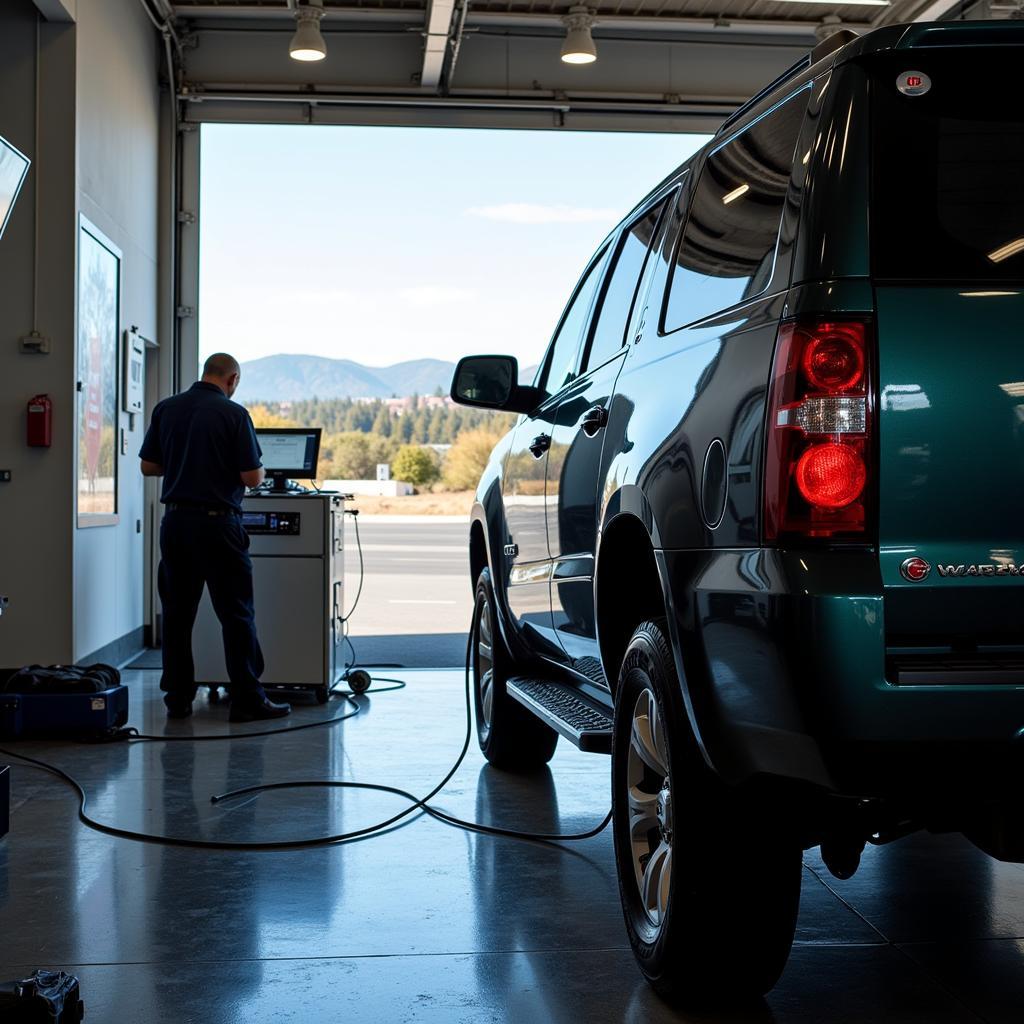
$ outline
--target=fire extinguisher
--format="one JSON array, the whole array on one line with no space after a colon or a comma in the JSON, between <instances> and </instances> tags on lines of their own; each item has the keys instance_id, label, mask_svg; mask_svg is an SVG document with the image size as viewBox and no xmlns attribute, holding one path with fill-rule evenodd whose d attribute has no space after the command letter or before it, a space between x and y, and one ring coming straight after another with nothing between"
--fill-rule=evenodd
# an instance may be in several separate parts
<instances>
[{"instance_id":1,"label":"fire extinguisher","mask_svg":"<svg viewBox=\"0 0 1024 1024\"><path fill-rule=\"evenodd\" d=\"M52 402L47 394L40 394L35 396L28 402L27 411L27 442L29 446L42 447L50 447L52 443Z\"/></svg>"}]
</instances>

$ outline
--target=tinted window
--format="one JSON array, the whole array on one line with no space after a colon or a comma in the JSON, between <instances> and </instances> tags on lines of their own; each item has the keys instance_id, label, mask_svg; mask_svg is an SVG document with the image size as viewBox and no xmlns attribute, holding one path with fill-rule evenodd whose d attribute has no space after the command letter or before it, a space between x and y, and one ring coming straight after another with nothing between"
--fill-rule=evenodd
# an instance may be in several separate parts
<instances>
[{"instance_id":1,"label":"tinted window","mask_svg":"<svg viewBox=\"0 0 1024 1024\"><path fill-rule=\"evenodd\" d=\"M607 253L603 253L592 265L590 269L578 286L577 291L549 348L545 376L540 385L549 394L554 394L576 375L581 332L587 320L595 290L600 280Z\"/></svg>"},{"instance_id":2,"label":"tinted window","mask_svg":"<svg viewBox=\"0 0 1024 1024\"><path fill-rule=\"evenodd\" d=\"M1020 54L989 48L982 52L963 50L954 54L900 54L894 60L881 57L871 61L874 145L872 227L874 275L902 279L991 280L1024 280L1024 112L1021 107L1018 63ZM897 89L897 78L907 71L924 72L932 85L924 95L906 96Z\"/></svg>"},{"instance_id":3,"label":"tinted window","mask_svg":"<svg viewBox=\"0 0 1024 1024\"><path fill-rule=\"evenodd\" d=\"M664 318L666 333L759 294L769 285L794 155L809 93L803 90L767 114L708 157L692 200L686 228L678 250Z\"/></svg>"},{"instance_id":4,"label":"tinted window","mask_svg":"<svg viewBox=\"0 0 1024 1024\"><path fill-rule=\"evenodd\" d=\"M609 277L594 328L587 363L587 368L600 366L622 348L633 309L637 289L651 243L664 207L664 201L653 208L626 231L619 241L615 265Z\"/></svg>"}]
</instances>

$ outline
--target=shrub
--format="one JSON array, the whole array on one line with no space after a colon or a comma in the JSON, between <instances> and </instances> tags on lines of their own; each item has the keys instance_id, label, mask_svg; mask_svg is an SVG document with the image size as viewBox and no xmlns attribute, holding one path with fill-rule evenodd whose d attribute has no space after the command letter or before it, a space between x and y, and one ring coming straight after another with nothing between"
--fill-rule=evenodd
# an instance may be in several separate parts
<instances>
[{"instance_id":1,"label":"shrub","mask_svg":"<svg viewBox=\"0 0 1024 1024\"><path fill-rule=\"evenodd\" d=\"M444 464L443 481L451 490L474 490L489 460L492 449L504 434L481 428L460 433L448 453Z\"/></svg>"},{"instance_id":2,"label":"shrub","mask_svg":"<svg viewBox=\"0 0 1024 1024\"><path fill-rule=\"evenodd\" d=\"M438 465L430 449L417 445L405 445L399 448L391 464L393 478L397 480L407 482L418 488L431 483L439 477Z\"/></svg>"}]
</instances>

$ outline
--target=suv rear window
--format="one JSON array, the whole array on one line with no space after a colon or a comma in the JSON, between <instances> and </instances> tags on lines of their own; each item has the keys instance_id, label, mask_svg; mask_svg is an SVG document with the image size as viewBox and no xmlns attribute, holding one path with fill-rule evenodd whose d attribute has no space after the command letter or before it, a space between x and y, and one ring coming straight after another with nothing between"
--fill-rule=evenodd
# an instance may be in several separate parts
<instances>
[{"instance_id":1,"label":"suv rear window","mask_svg":"<svg viewBox=\"0 0 1024 1024\"><path fill-rule=\"evenodd\" d=\"M1017 66L1024 55L1024 48L1007 49L988 47L942 52L915 50L876 56L866 62L871 75L873 138L873 184L871 220L873 274L878 278L933 281L1024 280L1024 123ZM931 87L921 95L903 95L897 81L908 72L924 73Z\"/></svg>"},{"instance_id":2,"label":"suv rear window","mask_svg":"<svg viewBox=\"0 0 1024 1024\"><path fill-rule=\"evenodd\" d=\"M688 324L764 293L770 282L795 151L810 91L805 87L781 103L708 155L689 209L688 219L676 256L663 319L663 333L670 333Z\"/></svg>"}]
</instances>

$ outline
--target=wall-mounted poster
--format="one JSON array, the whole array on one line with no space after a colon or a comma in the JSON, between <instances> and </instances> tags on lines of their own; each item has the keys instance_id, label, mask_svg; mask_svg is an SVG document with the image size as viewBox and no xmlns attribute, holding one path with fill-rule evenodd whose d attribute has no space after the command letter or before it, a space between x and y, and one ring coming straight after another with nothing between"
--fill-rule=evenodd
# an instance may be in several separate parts
<instances>
[{"instance_id":1,"label":"wall-mounted poster","mask_svg":"<svg viewBox=\"0 0 1024 1024\"><path fill-rule=\"evenodd\" d=\"M23 182L27 174L30 162L27 158L0 136L0 236L2 236Z\"/></svg>"},{"instance_id":2,"label":"wall-mounted poster","mask_svg":"<svg viewBox=\"0 0 1024 1024\"><path fill-rule=\"evenodd\" d=\"M117 524L117 470L119 295L121 253L85 219L81 217L79 245L78 281L78 435L77 510L79 528Z\"/></svg>"}]
</instances>

